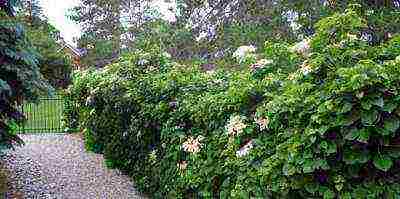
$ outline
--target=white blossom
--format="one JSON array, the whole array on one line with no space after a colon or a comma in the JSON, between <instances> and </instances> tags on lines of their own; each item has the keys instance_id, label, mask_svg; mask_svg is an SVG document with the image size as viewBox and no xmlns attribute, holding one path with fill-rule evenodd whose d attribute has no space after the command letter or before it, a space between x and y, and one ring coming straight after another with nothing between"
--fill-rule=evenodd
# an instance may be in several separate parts
<instances>
[{"instance_id":1,"label":"white blossom","mask_svg":"<svg viewBox=\"0 0 400 199\"><path fill-rule=\"evenodd\" d=\"M191 136L182 144L182 149L187 152L192 153L196 153L200 152L202 146L201 141L205 138L202 136L200 136L196 138L196 139Z\"/></svg>"},{"instance_id":2,"label":"white blossom","mask_svg":"<svg viewBox=\"0 0 400 199\"><path fill-rule=\"evenodd\" d=\"M211 76L215 74L217 72L214 70L207 70L206 73L207 75Z\"/></svg>"},{"instance_id":3,"label":"white blossom","mask_svg":"<svg viewBox=\"0 0 400 199\"><path fill-rule=\"evenodd\" d=\"M197 38L196 39L197 43L198 42L206 38L207 38L208 35L207 32L201 32Z\"/></svg>"},{"instance_id":4,"label":"white blossom","mask_svg":"<svg viewBox=\"0 0 400 199\"><path fill-rule=\"evenodd\" d=\"M142 66L147 64L148 62L149 64L149 61L145 59L141 59L137 62L139 63L137 64Z\"/></svg>"},{"instance_id":5,"label":"white blossom","mask_svg":"<svg viewBox=\"0 0 400 199\"><path fill-rule=\"evenodd\" d=\"M347 36L349 39L350 40L357 40L358 39L357 35L348 33Z\"/></svg>"},{"instance_id":6,"label":"white blossom","mask_svg":"<svg viewBox=\"0 0 400 199\"><path fill-rule=\"evenodd\" d=\"M182 161L178 163L177 164L177 168L181 171L186 170L188 164L187 161Z\"/></svg>"},{"instance_id":7,"label":"white blossom","mask_svg":"<svg viewBox=\"0 0 400 199\"><path fill-rule=\"evenodd\" d=\"M153 162L155 162L157 159L157 150L152 150L150 154L149 155L149 160Z\"/></svg>"},{"instance_id":8,"label":"white blossom","mask_svg":"<svg viewBox=\"0 0 400 199\"><path fill-rule=\"evenodd\" d=\"M311 67L306 60L301 66L300 71L304 74L302 75L307 75L312 72L312 68Z\"/></svg>"},{"instance_id":9,"label":"white blossom","mask_svg":"<svg viewBox=\"0 0 400 199\"><path fill-rule=\"evenodd\" d=\"M273 60L267 59L263 59L259 60L255 63L250 66L251 70L254 71L258 69L264 68L266 66L273 63Z\"/></svg>"},{"instance_id":10,"label":"white blossom","mask_svg":"<svg viewBox=\"0 0 400 199\"><path fill-rule=\"evenodd\" d=\"M310 51L310 41L309 39L305 39L300 42L289 48L289 52L290 50L291 52L303 55L305 57L307 57L309 55Z\"/></svg>"},{"instance_id":11,"label":"white blossom","mask_svg":"<svg viewBox=\"0 0 400 199\"><path fill-rule=\"evenodd\" d=\"M254 118L255 121L257 125L258 125L260 130L262 131L268 128L269 123L270 121L268 117L263 118L261 117L259 118Z\"/></svg>"},{"instance_id":12,"label":"white blossom","mask_svg":"<svg viewBox=\"0 0 400 199\"><path fill-rule=\"evenodd\" d=\"M163 52L162 55L167 58L171 58L172 56L167 52Z\"/></svg>"},{"instance_id":13,"label":"white blossom","mask_svg":"<svg viewBox=\"0 0 400 199\"><path fill-rule=\"evenodd\" d=\"M243 157L249 154L251 150L254 146L253 140L251 140L243 146L237 151L236 152L236 156L239 158Z\"/></svg>"},{"instance_id":14,"label":"white blossom","mask_svg":"<svg viewBox=\"0 0 400 199\"><path fill-rule=\"evenodd\" d=\"M85 104L85 106L90 106L93 101L93 97L92 96L88 96L86 99Z\"/></svg>"},{"instance_id":15,"label":"white blossom","mask_svg":"<svg viewBox=\"0 0 400 199\"><path fill-rule=\"evenodd\" d=\"M243 121L242 117L238 115L234 115L236 116L231 116L229 120L227 126L226 124L226 129L229 136L236 136L242 133L243 131L246 127L247 126Z\"/></svg>"},{"instance_id":16,"label":"white blossom","mask_svg":"<svg viewBox=\"0 0 400 199\"><path fill-rule=\"evenodd\" d=\"M233 53L233 57L237 59L239 62L243 62L244 60L250 56L252 56L252 54L256 52L256 47L255 47L251 45L249 46L241 46Z\"/></svg>"},{"instance_id":17,"label":"white blossom","mask_svg":"<svg viewBox=\"0 0 400 199\"><path fill-rule=\"evenodd\" d=\"M400 63L400 55L398 55L395 60Z\"/></svg>"},{"instance_id":18,"label":"white blossom","mask_svg":"<svg viewBox=\"0 0 400 199\"><path fill-rule=\"evenodd\" d=\"M292 81L296 79L297 76L296 73L291 73L288 75L288 79Z\"/></svg>"}]
</instances>

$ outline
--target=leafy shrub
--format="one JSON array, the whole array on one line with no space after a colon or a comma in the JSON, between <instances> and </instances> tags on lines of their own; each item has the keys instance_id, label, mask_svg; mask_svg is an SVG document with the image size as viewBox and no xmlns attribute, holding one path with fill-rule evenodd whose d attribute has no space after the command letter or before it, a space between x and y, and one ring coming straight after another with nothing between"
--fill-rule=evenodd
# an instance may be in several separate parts
<instances>
[{"instance_id":1,"label":"leafy shrub","mask_svg":"<svg viewBox=\"0 0 400 199\"><path fill-rule=\"evenodd\" d=\"M158 52L138 52L122 57L118 63L110 65L100 71L87 71L76 75L69 95L79 111L77 121L85 129L86 145L90 149L104 154L109 166L119 168L129 173L134 179L140 190L150 193L157 198L268 198L393 198L400 194L398 181L399 157L398 145L400 120L399 93L400 36L396 35L382 44L373 44L361 38L365 22L352 10L323 19L317 25L317 34L296 45L267 42L264 54L265 60L259 60L251 64L248 69L230 72L219 70L204 72L199 66L185 67L170 61Z\"/></svg>"}]
</instances>

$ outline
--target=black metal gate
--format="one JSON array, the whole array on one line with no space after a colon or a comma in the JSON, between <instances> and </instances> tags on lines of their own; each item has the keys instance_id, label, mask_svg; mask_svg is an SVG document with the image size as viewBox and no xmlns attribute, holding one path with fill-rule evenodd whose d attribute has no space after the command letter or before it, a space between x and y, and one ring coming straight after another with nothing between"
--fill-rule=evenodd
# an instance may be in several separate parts
<instances>
[{"instance_id":1,"label":"black metal gate","mask_svg":"<svg viewBox=\"0 0 400 199\"><path fill-rule=\"evenodd\" d=\"M21 108L27 120L19 129L19 133L56 133L63 132L63 128L61 123L64 106L64 102L62 96L56 96L49 98L40 98L38 103L24 103Z\"/></svg>"}]
</instances>

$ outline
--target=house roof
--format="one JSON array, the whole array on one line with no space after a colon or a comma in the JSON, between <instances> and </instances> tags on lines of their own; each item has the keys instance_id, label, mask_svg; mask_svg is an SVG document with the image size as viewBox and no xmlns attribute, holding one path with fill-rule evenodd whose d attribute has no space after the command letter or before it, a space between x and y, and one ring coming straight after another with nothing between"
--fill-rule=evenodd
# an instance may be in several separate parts
<instances>
[{"instance_id":1,"label":"house roof","mask_svg":"<svg viewBox=\"0 0 400 199\"><path fill-rule=\"evenodd\" d=\"M83 56L86 53L82 50L78 49L74 47L62 40L61 41L60 43L61 47L59 50L60 51L67 48L68 49L76 56L79 57Z\"/></svg>"}]
</instances>

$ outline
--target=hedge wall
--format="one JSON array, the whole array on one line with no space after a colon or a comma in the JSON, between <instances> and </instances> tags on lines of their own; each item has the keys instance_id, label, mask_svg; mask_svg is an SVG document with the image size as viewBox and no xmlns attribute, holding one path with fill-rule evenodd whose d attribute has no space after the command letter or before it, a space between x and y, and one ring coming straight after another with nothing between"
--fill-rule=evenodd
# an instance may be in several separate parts
<instances>
[{"instance_id":1,"label":"hedge wall","mask_svg":"<svg viewBox=\"0 0 400 199\"><path fill-rule=\"evenodd\" d=\"M84 130L87 149L104 154L109 166L119 168L132 176L140 190L149 193L155 198L355 198L396 198L400 193L399 174L400 166L400 96L400 35L392 35L390 39L380 44L374 44L363 38L362 31L366 28L364 20L353 11L349 11L326 18L317 23L317 33L312 37L294 45L282 43L267 43L263 54L247 61L248 69L237 71L203 71L197 66L182 66L171 61L160 52L135 52L122 57L118 63L110 65L100 71L85 71L75 75L73 85L68 91L71 107L76 117L68 115L67 126L74 119L74 126Z\"/></svg>"}]
</instances>

